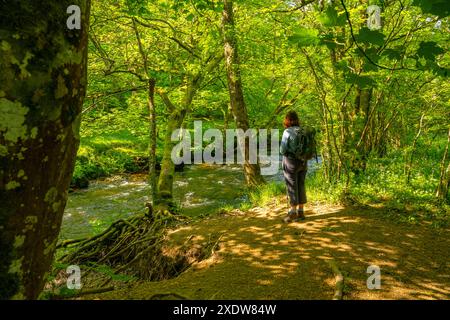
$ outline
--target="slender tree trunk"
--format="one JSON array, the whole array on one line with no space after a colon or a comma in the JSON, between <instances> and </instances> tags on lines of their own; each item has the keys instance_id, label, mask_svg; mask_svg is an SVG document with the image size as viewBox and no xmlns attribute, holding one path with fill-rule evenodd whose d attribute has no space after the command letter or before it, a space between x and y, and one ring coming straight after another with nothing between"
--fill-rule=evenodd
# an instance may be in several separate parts
<instances>
[{"instance_id":1,"label":"slender tree trunk","mask_svg":"<svg viewBox=\"0 0 450 320\"><path fill-rule=\"evenodd\" d=\"M172 160L171 155L173 149L177 143L171 141L171 137L174 130L181 128L185 119L187 114L191 111L193 100L205 78L209 74L216 68L223 58L222 54L217 56L209 58L202 71L195 75L189 75L186 80L186 89L181 103L181 107L177 108L170 100L168 96L161 90L157 91L169 111L168 121L164 141L163 159L161 165L161 172L158 178L156 200L156 210L164 213L165 211L172 212L174 207L173 196L173 185L175 170L175 166Z\"/></svg>"},{"instance_id":2,"label":"slender tree trunk","mask_svg":"<svg viewBox=\"0 0 450 320\"><path fill-rule=\"evenodd\" d=\"M333 150L332 142L331 141L330 128L328 120L328 112L327 114L323 101L322 104L322 113L323 117L322 121L322 125L325 131L324 140L324 148L322 157L327 169L328 182L332 182L333 178L335 178L336 167L337 163L334 161Z\"/></svg>"},{"instance_id":3,"label":"slender tree trunk","mask_svg":"<svg viewBox=\"0 0 450 320\"><path fill-rule=\"evenodd\" d=\"M172 214L174 208L173 195L173 186L175 170L175 166L172 160L171 155L173 149L176 143L172 142L171 138L174 130L181 128L187 113L186 110L180 110L176 109L169 115L167 128L166 130L164 142L163 157L161 164L161 170L158 181L157 189L156 202L155 202L157 210L163 213L167 211Z\"/></svg>"},{"instance_id":4,"label":"slender tree trunk","mask_svg":"<svg viewBox=\"0 0 450 320\"><path fill-rule=\"evenodd\" d=\"M222 19L222 29L224 41L225 64L227 73L228 85L231 107L237 128L242 129L245 133L249 128L248 115L244 98L242 82L240 71L240 65L237 42L235 34L235 30L233 14L233 0L224 0L224 9ZM244 163L244 172L247 185L253 186L264 183L259 164L251 164L249 160L250 151L248 137L245 140L245 145L243 149L245 154Z\"/></svg>"},{"instance_id":5,"label":"slender tree trunk","mask_svg":"<svg viewBox=\"0 0 450 320\"><path fill-rule=\"evenodd\" d=\"M173 186L175 170L175 166L171 158L172 151L176 144L171 139L173 131L181 128L186 116L190 109L194 97L199 87L202 80L202 75L198 75L188 81L181 108L176 108L165 93L161 91L158 91L163 101L170 113L168 118L166 131L164 141L164 145L163 156L161 164L161 170L157 184L156 205L156 209L161 212L173 212L174 207L173 196Z\"/></svg>"},{"instance_id":6,"label":"slender tree trunk","mask_svg":"<svg viewBox=\"0 0 450 320\"><path fill-rule=\"evenodd\" d=\"M372 129L371 112L370 108L372 96L372 88L368 89L363 89L357 88L357 96L355 110L355 114L359 117L364 116L364 125L361 131L361 141L358 142L356 149L357 153L354 157L352 165L352 171L356 173L361 173L366 170L367 162L370 153L371 137L369 133Z\"/></svg>"},{"instance_id":7,"label":"slender tree trunk","mask_svg":"<svg viewBox=\"0 0 450 320\"><path fill-rule=\"evenodd\" d=\"M406 161L405 165L405 169L406 183L408 184L410 183L410 179L412 167L412 165L416 148L417 142L422 132L423 128L423 123L425 115L425 113L423 113L420 119L419 124L418 131L413 141L412 147L409 156Z\"/></svg>"},{"instance_id":8,"label":"slender tree trunk","mask_svg":"<svg viewBox=\"0 0 450 320\"><path fill-rule=\"evenodd\" d=\"M436 193L436 197L442 199L442 200L447 199L450 183L450 162L446 168L446 163L448 158L448 154L450 141L450 129L449 127L448 134L448 138L446 146L443 157L441 161L440 168L440 177L438 187Z\"/></svg>"},{"instance_id":9,"label":"slender tree trunk","mask_svg":"<svg viewBox=\"0 0 450 320\"><path fill-rule=\"evenodd\" d=\"M79 129L82 106L86 88L87 41L90 0L73 0L69 1L3 1L0 13L0 210L0 299L36 299L42 290L53 259L79 143ZM69 30L66 23L68 18L67 9L73 3L81 8L81 29Z\"/></svg>"},{"instance_id":10,"label":"slender tree trunk","mask_svg":"<svg viewBox=\"0 0 450 320\"><path fill-rule=\"evenodd\" d=\"M152 77L149 69L148 58L147 54L145 50L137 24L136 19L132 17L132 24L135 34L144 69L145 79L147 79L148 87L148 96L149 124L149 174L148 178L149 184L151 188L151 197L154 205L156 201L157 190L156 175L156 145L157 141L156 132L156 110L154 97L155 93L156 80Z\"/></svg>"},{"instance_id":11,"label":"slender tree trunk","mask_svg":"<svg viewBox=\"0 0 450 320\"><path fill-rule=\"evenodd\" d=\"M151 189L151 194L153 203L155 202L157 190L156 164L156 148L157 144L156 129L156 110L154 97L155 91L156 79L149 79L148 98L149 120L149 134L150 138L149 149L149 182Z\"/></svg>"}]
</instances>

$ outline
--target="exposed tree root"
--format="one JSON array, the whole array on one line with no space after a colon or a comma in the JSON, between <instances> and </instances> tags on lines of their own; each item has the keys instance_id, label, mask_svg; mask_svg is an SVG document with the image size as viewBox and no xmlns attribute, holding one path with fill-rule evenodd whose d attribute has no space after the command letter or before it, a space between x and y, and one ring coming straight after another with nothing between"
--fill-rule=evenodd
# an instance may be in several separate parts
<instances>
[{"instance_id":1,"label":"exposed tree root","mask_svg":"<svg viewBox=\"0 0 450 320\"><path fill-rule=\"evenodd\" d=\"M122 273L136 276L142 279L158 281L172 277L183 271L189 266L184 255L166 256L163 251L163 242L166 234L167 226L171 225L184 218L178 216L161 214L156 216L142 215L135 216L127 220L118 220L102 233L87 239L65 241L57 247L66 248L68 252L60 258L60 262L80 265L99 264L110 266L117 273Z\"/></svg>"},{"instance_id":2,"label":"exposed tree root","mask_svg":"<svg viewBox=\"0 0 450 320\"><path fill-rule=\"evenodd\" d=\"M151 296L148 300L174 300L169 298L172 297L178 300L189 300L189 299L176 293L162 293L160 294L155 294Z\"/></svg>"},{"instance_id":3,"label":"exposed tree root","mask_svg":"<svg viewBox=\"0 0 450 320\"><path fill-rule=\"evenodd\" d=\"M187 219L185 217L158 211L155 215L149 207L149 213L145 215L138 215L126 220L122 219L115 222L103 232L93 237L77 240L67 240L59 244L57 248L65 248L66 252L58 261L64 264L78 265L83 266L85 280L93 275L95 279L101 280L101 285L97 280L94 287L103 290L113 280L113 276L108 276L105 282L105 274L97 267L104 265L110 268L113 274L123 274L145 280L158 281L175 277L185 271L194 263L209 258L219 246L220 234L215 234L203 241L192 236L181 245L176 247L168 247L165 241L167 229Z\"/></svg>"},{"instance_id":4,"label":"exposed tree root","mask_svg":"<svg viewBox=\"0 0 450 320\"><path fill-rule=\"evenodd\" d=\"M112 287L100 287L102 288L98 288L83 290L81 291L75 295L73 296L75 297L79 297L85 295L95 294L104 293L110 291L112 291L116 288Z\"/></svg>"},{"instance_id":5,"label":"exposed tree root","mask_svg":"<svg viewBox=\"0 0 450 320\"><path fill-rule=\"evenodd\" d=\"M327 262L331 268L335 276L335 293L333 297L333 300L342 300L343 298L344 281L344 277L340 270L339 269L335 261L331 259L332 260L327 260Z\"/></svg>"}]
</instances>

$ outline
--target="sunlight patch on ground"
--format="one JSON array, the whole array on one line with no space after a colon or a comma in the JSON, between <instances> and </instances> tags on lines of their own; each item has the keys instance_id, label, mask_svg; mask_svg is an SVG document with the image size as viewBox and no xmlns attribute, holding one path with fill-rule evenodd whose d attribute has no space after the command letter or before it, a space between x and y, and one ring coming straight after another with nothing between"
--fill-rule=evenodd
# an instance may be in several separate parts
<instances>
[{"instance_id":1,"label":"sunlight patch on ground","mask_svg":"<svg viewBox=\"0 0 450 320\"><path fill-rule=\"evenodd\" d=\"M309 215L306 221L287 225L280 222L285 213L285 208L265 210L255 209L245 213L236 209L234 213L194 222L168 233L171 242L183 243L192 236L207 239L213 234L222 234L218 250L210 258L195 265L177 278L155 283L141 283L126 293L128 297L138 298L147 297L159 292L176 292L193 299L295 299L331 299L334 291L334 275L326 261L333 259L345 276L345 299L393 299L446 298L450 297L450 279L443 273L448 263L445 258L450 256L450 241L448 236L442 235L437 242L434 231L411 226L395 225L383 220L366 215L364 211L329 206L312 208L315 214ZM382 289L373 291L367 289L367 267L373 264L381 267ZM438 244L429 248L430 237ZM116 297L112 294L102 294L103 298Z\"/></svg>"}]
</instances>

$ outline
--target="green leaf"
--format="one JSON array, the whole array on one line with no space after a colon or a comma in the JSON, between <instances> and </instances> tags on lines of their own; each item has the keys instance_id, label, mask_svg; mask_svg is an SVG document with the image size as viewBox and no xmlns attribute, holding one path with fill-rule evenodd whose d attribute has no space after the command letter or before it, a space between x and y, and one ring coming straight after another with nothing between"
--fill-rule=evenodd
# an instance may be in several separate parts
<instances>
[{"instance_id":1,"label":"green leaf","mask_svg":"<svg viewBox=\"0 0 450 320\"><path fill-rule=\"evenodd\" d=\"M326 10L318 17L319 21L326 27L344 26L346 23L346 18L344 14L339 15L336 9L332 6L328 6Z\"/></svg>"},{"instance_id":2,"label":"green leaf","mask_svg":"<svg viewBox=\"0 0 450 320\"><path fill-rule=\"evenodd\" d=\"M345 76L345 81L348 83L352 83L357 85L358 87L362 89L375 87L376 85L376 81L374 81L371 77L367 76L360 76L356 74L352 73L347 73Z\"/></svg>"},{"instance_id":3,"label":"green leaf","mask_svg":"<svg viewBox=\"0 0 450 320\"><path fill-rule=\"evenodd\" d=\"M429 71L439 76L444 77L449 77L449 73L450 69L441 67L434 61L430 60L425 60L424 64L419 61L417 61L416 67L419 69Z\"/></svg>"},{"instance_id":4,"label":"green leaf","mask_svg":"<svg viewBox=\"0 0 450 320\"><path fill-rule=\"evenodd\" d=\"M318 36L318 32L316 29L298 28L297 29L294 35L290 36L288 39L291 43L296 44L300 47L307 46L315 45L319 44L320 40Z\"/></svg>"},{"instance_id":5,"label":"green leaf","mask_svg":"<svg viewBox=\"0 0 450 320\"><path fill-rule=\"evenodd\" d=\"M339 70L341 70L345 72L346 74L349 70L349 67L348 62L344 60L342 60L338 61L335 65L335 67Z\"/></svg>"},{"instance_id":6,"label":"green leaf","mask_svg":"<svg viewBox=\"0 0 450 320\"><path fill-rule=\"evenodd\" d=\"M144 0L125 0L126 6L127 9L126 12L134 16L144 16L150 14L150 13L147 8L147 2Z\"/></svg>"},{"instance_id":7,"label":"green leaf","mask_svg":"<svg viewBox=\"0 0 450 320\"><path fill-rule=\"evenodd\" d=\"M428 41L430 42L421 42L419 46L419 48L417 52L417 56L420 57L427 59L425 60L430 60L434 61L436 56L445 52L442 48L438 46L436 42Z\"/></svg>"},{"instance_id":8,"label":"green leaf","mask_svg":"<svg viewBox=\"0 0 450 320\"><path fill-rule=\"evenodd\" d=\"M376 30L371 30L366 27L362 28L361 28L359 33L356 37L356 38L359 43L372 44L376 45L381 46L384 44L384 34Z\"/></svg>"},{"instance_id":9,"label":"green leaf","mask_svg":"<svg viewBox=\"0 0 450 320\"><path fill-rule=\"evenodd\" d=\"M412 5L415 6L420 7L423 13L426 13L438 16L440 18L449 16L450 14L450 1L446 0L413 0L413 1Z\"/></svg>"},{"instance_id":10,"label":"green leaf","mask_svg":"<svg viewBox=\"0 0 450 320\"><path fill-rule=\"evenodd\" d=\"M436 70L436 72L439 76L446 77L450 77L450 69L448 68L440 68Z\"/></svg>"},{"instance_id":11,"label":"green leaf","mask_svg":"<svg viewBox=\"0 0 450 320\"><path fill-rule=\"evenodd\" d=\"M381 54L391 60L400 60L402 55L401 56L401 52L402 51L390 48L385 50L383 50L385 51Z\"/></svg>"},{"instance_id":12,"label":"green leaf","mask_svg":"<svg viewBox=\"0 0 450 320\"><path fill-rule=\"evenodd\" d=\"M363 71L366 72L374 71L378 71L378 67L372 63L370 62L366 59L364 62L363 67Z\"/></svg>"},{"instance_id":13,"label":"green leaf","mask_svg":"<svg viewBox=\"0 0 450 320\"><path fill-rule=\"evenodd\" d=\"M378 67L373 63L378 63L378 60L379 62L381 56L378 53L377 49L373 47L370 48L364 49L364 53L359 50L360 49L355 49L355 53L364 61L363 67L363 71L367 72L372 71L378 71ZM369 57L370 61L366 58Z\"/></svg>"}]
</instances>

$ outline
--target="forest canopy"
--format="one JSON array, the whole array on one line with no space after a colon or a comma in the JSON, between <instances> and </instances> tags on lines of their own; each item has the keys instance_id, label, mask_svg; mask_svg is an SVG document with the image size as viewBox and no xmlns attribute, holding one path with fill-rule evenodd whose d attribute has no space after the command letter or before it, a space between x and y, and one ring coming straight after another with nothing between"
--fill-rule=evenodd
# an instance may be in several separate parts
<instances>
[{"instance_id":1,"label":"forest canopy","mask_svg":"<svg viewBox=\"0 0 450 320\"><path fill-rule=\"evenodd\" d=\"M425 152L437 178L448 134L448 11L444 1L234 1L235 21L233 33L238 45L240 72L250 128L279 128L284 112L293 109L299 111L302 120L320 130L320 153L324 161L323 174L328 184L344 180L347 189L373 159L400 159L408 185L415 162ZM233 113L228 103L228 90L224 65L220 61L223 49L221 20L223 5L221 1L185 1L169 2L126 1L97 2L93 6L90 40L89 90L83 114L87 120L82 130L89 136L102 122L106 124L103 132L122 130L125 123L143 124L130 127L131 134L147 135L145 123L149 79L155 82L156 104L157 158L163 158L164 132L173 110L184 111L182 125L189 129L193 120L206 120L210 126L225 129L233 125ZM367 8L374 5L379 8L379 27L369 27Z\"/></svg>"}]
</instances>

